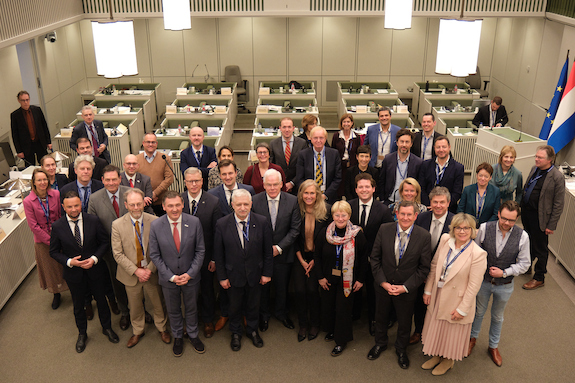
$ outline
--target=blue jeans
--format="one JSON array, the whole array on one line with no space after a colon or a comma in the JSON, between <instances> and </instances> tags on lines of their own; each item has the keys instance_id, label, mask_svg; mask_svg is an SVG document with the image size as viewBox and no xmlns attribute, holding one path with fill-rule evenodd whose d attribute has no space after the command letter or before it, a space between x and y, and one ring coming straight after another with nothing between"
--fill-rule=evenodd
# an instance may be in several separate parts
<instances>
[{"instance_id":1,"label":"blue jeans","mask_svg":"<svg viewBox=\"0 0 575 383\"><path fill-rule=\"evenodd\" d=\"M502 325L504 318L504 310L514 288L513 280L511 283L503 285L494 285L489 282L483 281L480 290L477 295L476 300L476 311L470 337L477 338L479 334L484 316L488 306L491 295L493 295L493 302L491 308L491 321L489 333L489 348L497 348L499 343Z\"/></svg>"}]
</instances>

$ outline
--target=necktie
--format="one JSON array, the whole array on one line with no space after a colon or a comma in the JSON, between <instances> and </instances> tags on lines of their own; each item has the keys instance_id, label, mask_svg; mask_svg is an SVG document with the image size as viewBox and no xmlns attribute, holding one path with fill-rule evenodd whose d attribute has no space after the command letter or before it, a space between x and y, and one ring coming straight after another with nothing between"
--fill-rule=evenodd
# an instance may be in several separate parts
<instances>
[{"instance_id":1,"label":"necktie","mask_svg":"<svg viewBox=\"0 0 575 383\"><path fill-rule=\"evenodd\" d=\"M317 155L316 174L316 183L321 187L323 184L323 175L321 159L321 153L318 153Z\"/></svg>"},{"instance_id":2,"label":"necktie","mask_svg":"<svg viewBox=\"0 0 575 383\"><path fill-rule=\"evenodd\" d=\"M136 243L137 257L137 263L136 263L138 267L141 267L141 263L143 259L143 251L142 246L140 242L141 234L140 228L139 221L136 221L135 224L136 232L137 234L135 239Z\"/></svg>"},{"instance_id":3,"label":"necktie","mask_svg":"<svg viewBox=\"0 0 575 383\"><path fill-rule=\"evenodd\" d=\"M88 193L88 187L84 186L82 188L84 192L83 195L82 206L82 210L83 212L87 212L88 202L89 198Z\"/></svg>"},{"instance_id":4,"label":"necktie","mask_svg":"<svg viewBox=\"0 0 575 383\"><path fill-rule=\"evenodd\" d=\"M134 186L132 179L129 179L129 183L131 188L135 187Z\"/></svg>"},{"instance_id":5,"label":"necktie","mask_svg":"<svg viewBox=\"0 0 575 383\"><path fill-rule=\"evenodd\" d=\"M403 249L403 252L405 252L405 232L401 232L400 235L400 239L398 249L398 250L396 253L396 264L399 264L400 260L400 251L399 249Z\"/></svg>"},{"instance_id":6,"label":"necktie","mask_svg":"<svg viewBox=\"0 0 575 383\"><path fill-rule=\"evenodd\" d=\"M178 253L180 250L180 241L179 232L177 228L177 222L173 223L174 226L173 231L173 237Z\"/></svg>"},{"instance_id":7,"label":"necktie","mask_svg":"<svg viewBox=\"0 0 575 383\"><path fill-rule=\"evenodd\" d=\"M247 239L246 222L244 221L242 221L240 222L242 226L243 238L242 242L244 249L245 247L245 243Z\"/></svg>"},{"instance_id":8,"label":"necktie","mask_svg":"<svg viewBox=\"0 0 575 383\"><path fill-rule=\"evenodd\" d=\"M192 200L192 205L191 209L190 214L194 215L195 213L196 204L196 200Z\"/></svg>"},{"instance_id":9,"label":"necktie","mask_svg":"<svg viewBox=\"0 0 575 383\"><path fill-rule=\"evenodd\" d=\"M271 221L273 230L275 230L277 215L276 200L270 200L271 204L271 208L270 213Z\"/></svg>"},{"instance_id":10,"label":"necktie","mask_svg":"<svg viewBox=\"0 0 575 383\"><path fill-rule=\"evenodd\" d=\"M289 163L291 156L291 152L290 143L288 142L286 142L285 151L285 156L286 164L289 165Z\"/></svg>"},{"instance_id":11,"label":"necktie","mask_svg":"<svg viewBox=\"0 0 575 383\"><path fill-rule=\"evenodd\" d=\"M99 156L98 147L99 147L97 138L93 125L90 125L89 128L92 138L92 143L94 155L94 157L98 157Z\"/></svg>"},{"instance_id":12,"label":"necktie","mask_svg":"<svg viewBox=\"0 0 575 383\"><path fill-rule=\"evenodd\" d=\"M432 246L434 249L437 245L441 232L441 224L439 220L434 220L434 227L431 233L432 245Z\"/></svg>"},{"instance_id":13,"label":"necktie","mask_svg":"<svg viewBox=\"0 0 575 383\"><path fill-rule=\"evenodd\" d=\"M366 204L362 204L362 211L360 220L360 224L362 228L365 228L366 222L366 214L367 206Z\"/></svg>"},{"instance_id":14,"label":"necktie","mask_svg":"<svg viewBox=\"0 0 575 383\"><path fill-rule=\"evenodd\" d=\"M230 209L233 213L234 210L232 205L233 189L231 190L229 190L229 197L230 195L229 204Z\"/></svg>"},{"instance_id":15,"label":"necktie","mask_svg":"<svg viewBox=\"0 0 575 383\"><path fill-rule=\"evenodd\" d=\"M113 200L112 204L115 211L117 217L119 217L119 206L115 195L113 195Z\"/></svg>"},{"instance_id":16,"label":"necktie","mask_svg":"<svg viewBox=\"0 0 575 383\"><path fill-rule=\"evenodd\" d=\"M77 243L80 248L82 247L82 240L79 227L79 220L75 220L77 221L72 221L75 223L74 234L75 239Z\"/></svg>"},{"instance_id":17,"label":"necktie","mask_svg":"<svg viewBox=\"0 0 575 383\"><path fill-rule=\"evenodd\" d=\"M196 154L198 161L198 166L200 165L202 152L198 150L197 152L196 150Z\"/></svg>"}]
</instances>

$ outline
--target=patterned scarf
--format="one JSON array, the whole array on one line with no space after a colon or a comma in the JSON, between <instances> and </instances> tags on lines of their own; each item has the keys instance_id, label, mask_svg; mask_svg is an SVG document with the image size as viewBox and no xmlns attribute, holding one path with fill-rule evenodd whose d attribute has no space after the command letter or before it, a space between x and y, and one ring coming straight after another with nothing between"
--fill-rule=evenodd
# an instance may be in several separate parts
<instances>
[{"instance_id":1,"label":"patterned scarf","mask_svg":"<svg viewBox=\"0 0 575 383\"><path fill-rule=\"evenodd\" d=\"M501 166L497 163L494 167L493 179L493 183L503 192L513 193L517 186L514 181L513 174L513 165L504 176Z\"/></svg>"},{"instance_id":2,"label":"patterned scarf","mask_svg":"<svg viewBox=\"0 0 575 383\"><path fill-rule=\"evenodd\" d=\"M343 245L343 260L342 265L344 294L347 298L352 290L353 274L353 270L355 258L355 237L361 229L361 227L352 224L351 221L348 221L344 237L338 237L335 231L337 225L333 221L328 227L326 233L326 238L327 242L333 245Z\"/></svg>"}]
</instances>

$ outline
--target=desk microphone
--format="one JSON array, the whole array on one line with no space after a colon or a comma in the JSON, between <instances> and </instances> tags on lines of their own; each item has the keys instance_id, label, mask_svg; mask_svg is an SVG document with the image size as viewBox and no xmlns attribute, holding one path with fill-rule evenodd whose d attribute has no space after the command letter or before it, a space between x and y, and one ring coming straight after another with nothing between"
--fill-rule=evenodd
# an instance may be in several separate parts
<instances>
[{"instance_id":1,"label":"desk microphone","mask_svg":"<svg viewBox=\"0 0 575 383\"><path fill-rule=\"evenodd\" d=\"M519 124L520 130L520 134L518 140L514 141L517 142L522 142L522 114L521 117Z\"/></svg>"},{"instance_id":2,"label":"desk microphone","mask_svg":"<svg viewBox=\"0 0 575 383\"><path fill-rule=\"evenodd\" d=\"M162 154L162 159L164 159L164 160L173 174L174 176L174 178L176 178L175 174L171 166L170 167L170 163L167 160L167 158L165 154Z\"/></svg>"}]
</instances>

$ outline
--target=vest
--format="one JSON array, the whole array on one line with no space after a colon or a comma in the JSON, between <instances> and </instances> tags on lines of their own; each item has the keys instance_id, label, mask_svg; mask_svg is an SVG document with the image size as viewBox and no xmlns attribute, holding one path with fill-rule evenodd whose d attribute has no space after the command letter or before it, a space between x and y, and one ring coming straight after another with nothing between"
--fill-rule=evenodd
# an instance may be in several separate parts
<instances>
[{"instance_id":1,"label":"vest","mask_svg":"<svg viewBox=\"0 0 575 383\"><path fill-rule=\"evenodd\" d=\"M481 245L484 250L488 252L487 259L487 269L484 276L484 281L491 282L496 285L502 285L511 282L514 276L510 275L505 278L494 278L489 275L489 268L494 266L504 270L508 268L512 264L516 263L516 259L519 251L519 244L523 231L523 230L515 225L511 233L506 234L509 236L505 245L498 258L497 256L496 241L496 229L499 221L491 221L486 223L486 229L484 241Z\"/></svg>"}]
</instances>

